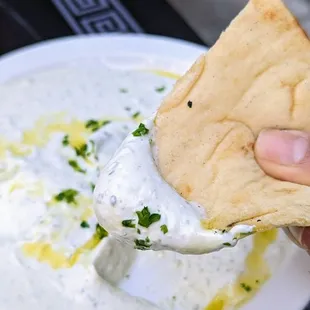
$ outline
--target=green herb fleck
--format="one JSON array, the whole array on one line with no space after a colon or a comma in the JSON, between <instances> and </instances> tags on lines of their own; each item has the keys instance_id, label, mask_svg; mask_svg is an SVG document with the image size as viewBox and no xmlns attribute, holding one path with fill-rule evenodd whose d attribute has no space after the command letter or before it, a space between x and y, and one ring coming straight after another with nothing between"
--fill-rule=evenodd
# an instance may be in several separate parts
<instances>
[{"instance_id":1,"label":"green herb fleck","mask_svg":"<svg viewBox=\"0 0 310 310\"><path fill-rule=\"evenodd\" d=\"M141 239L137 239L133 242L135 242L135 248L141 250L145 250L149 249L150 245L151 246L150 240L147 236L145 240Z\"/></svg>"},{"instance_id":2,"label":"green herb fleck","mask_svg":"<svg viewBox=\"0 0 310 310\"><path fill-rule=\"evenodd\" d=\"M108 236L108 232L102 227L97 223L96 226L96 232L95 234L100 240Z\"/></svg>"},{"instance_id":3,"label":"green herb fleck","mask_svg":"<svg viewBox=\"0 0 310 310\"><path fill-rule=\"evenodd\" d=\"M139 234L141 234L141 231L138 227L137 232Z\"/></svg>"},{"instance_id":4,"label":"green herb fleck","mask_svg":"<svg viewBox=\"0 0 310 310\"><path fill-rule=\"evenodd\" d=\"M88 222L87 221L83 221L80 223L80 227L85 228L89 228L90 226Z\"/></svg>"},{"instance_id":5,"label":"green herb fleck","mask_svg":"<svg viewBox=\"0 0 310 310\"><path fill-rule=\"evenodd\" d=\"M92 152L93 154L94 152L94 157L97 161L98 159L98 157L96 153L95 152L95 142L93 140L89 140L90 146L91 144L91 150L85 155L90 156Z\"/></svg>"},{"instance_id":6,"label":"green herb fleck","mask_svg":"<svg viewBox=\"0 0 310 310\"><path fill-rule=\"evenodd\" d=\"M145 206L141 211L137 211L136 213L138 217L138 224L143 227L148 228L151 224L156 222L160 220L161 216L160 214L155 213L151 214L147 206Z\"/></svg>"},{"instance_id":7,"label":"green herb fleck","mask_svg":"<svg viewBox=\"0 0 310 310\"><path fill-rule=\"evenodd\" d=\"M68 163L74 170L78 172L83 173L85 174L86 172L86 170L82 169L78 164L76 160L69 160Z\"/></svg>"},{"instance_id":8,"label":"green herb fleck","mask_svg":"<svg viewBox=\"0 0 310 310\"><path fill-rule=\"evenodd\" d=\"M151 214L150 219L149 217L150 224L154 223L160 220L161 216L160 214L154 213L155 214Z\"/></svg>"},{"instance_id":9,"label":"green herb fleck","mask_svg":"<svg viewBox=\"0 0 310 310\"><path fill-rule=\"evenodd\" d=\"M248 232L246 233L239 233L238 239L239 238L243 238L253 234L253 232Z\"/></svg>"},{"instance_id":10,"label":"green herb fleck","mask_svg":"<svg viewBox=\"0 0 310 310\"><path fill-rule=\"evenodd\" d=\"M148 127L147 129L143 123L140 123L138 128L134 131L132 132L133 136L142 136L148 134L149 130Z\"/></svg>"},{"instance_id":11,"label":"green herb fleck","mask_svg":"<svg viewBox=\"0 0 310 310\"><path fill-rule=\"evenodd\" d=\"M193 101L188 101L187 104L189 108L192 108L193 103L191 102Z\"/></svg>"},{"instance_id":12,"label":"green herb fleck","mask_svg":"<svg viewBox=\"0 0 310 310\"><path fill-rule=\"evenodd\" d=\"M132 117L134 119L138 118L140 116L140 112L137 112L133 114Z\"/></svg>"},{"instance_id":13,"label":"green herb fleck","mask_svg":"<svg viewBox=\"0 0 310 310\"><path fill-rule=\"evenodd\" d=\"M153 143L153 139L150 138L149 141L149 143L152 147Z\"/></svg>"},{"instance_id":14,"label":"green herb fleck","mask_svg":"<svg viewBox=\"0 0 310 310\"><path fill-rule=\"evenodd\" d=\"M128 91L129 90L125 88L121 88L118 90L122 93L127 93Z\"/></svg>"},{"instance_id":15,"label":"green herb fleck","mask_svg":"<svg viewBox=\"0 0 310 310\"><path fill-rule=\"evenodd\" d=\"M93 192L95 188L95 184L94 183L90 183L91 191Z\"/></svg>"},{"instance_id":16,"label":"green herb fleck","mask_svg":"<svg viewBox=\"0 0 310 310\"><path fill-rule=\"evenodd\" d=\"M78 149L77 146L75 149L74 147L77 156L80 156L85 159L86 158L88 154L87 152L88 148L87 144L85 144L81 145Z\"/></svg>"},{"instance_id":17,"label":"green herb fleck","mask_svg":"<svg viewBox=\"0 0 310 310\"><path fill-rule=\"evenodd\" d=\"M57 201L64 201L68 203L71 203L76 204L76 200L75 199L79 192L73 189L68 189L61 192L53 198Z\"/></svg>"},{"instance_id":18,"label":"green herb fleck","mask_svg":"<svg viewBox=\"0 0 310 310\"><path fill-rule=\"evenodd\" d=\"M124 220L122 221L122 225L125 227L131 228L135 228L136 226L134 223L134 219L130 219L128 220Z\"/></svg>"},{"instance_id":19,"label":"green herb fleck","mask_svg":"<svg viewBox=\"0 0 310 310\"><path fill-rule=\"evenodd\" d=\"M176 299L176 296L172 296L172 298L175 302Z\"/></svg>"},{"instance_id":20,"label":"green herb fleck","mask_svg":"<svg viewBox=\"0 0 310 310\"><path fill-rule=\"evenodd\" d=\"M160 86L162 87L157 87L156 90L155 88L156 92L162 93L161 92L165 91L166 87L164 86Z\"/></svg>"},{"instance_id":21,"label":"green herb fleck","mask_svg":"<svg viewBox=\"0 0 310 310\"><path fill-rule=\"evenodd\" d=\"M94 132L98 130L102 127L110 123L112 121L106 120L96 120L90 119L92 120L87 121L85 125L86 128L92 130L90 131Z\"/></svg>"},{"instance_id":22,"label":"green herb fleck","mask_svg":"<svg viewBox=\"0 0 310 310\"><path fill-rule=\"evenodd\" d=\"M226 242L222 244L225 246L231 246L233 245L228 242Z\"/></svg>"},{"instance_id":23,"label":"green herb fleck","mask_svg":"<svg viewBox=\"0 0 310 310\"><path fill-rule=\"evenodd\" d=\"M167 225L163 224L165 225L161 225L160 227L161 231L165 234L169 232L168 231Z\"/></svg>"},{"instance_id":24,"label":"green herb fleck","mask_svg":"<svg viewBox=\"0 0 310 310\"><path fill-rule=\"evenodd\" d=\"M69 136L67 135L66 134L63 138L62 142L63 146L68 146L69 144Z\"/></svg>"},{"instance_id":25,"label":"green herb fleck","mask_svg":"<svg viewBox=\"0 0 310 310\"><path fill-rule=\"evenodd\" d=\"M100 128L99 123L99 121L95 120L88 120L85 125L85 127L91 129L93 131L95 131L99 129Z\"/></svg>"},{"instance_id":26,"label":"green herb fleck","mask_svg":"<svg viewBox=\"0 0 310 310\"><path fill-rule=\"evenodd\" d=\"M258 280L255 281L257 285L258 284L261 282Z\"/></svg>"},{"instance_id":27,"label":"green herb fleck","mask_svg":"<svg viewBox=\"0 0 310 310\"><path fill-rule=\"evenodd\" d=\"M241 283L240 285L242 289L243 288L246 292L250 292L252 290L251 286L250 286L245 283Z\"/></svg>"}]
</instances>

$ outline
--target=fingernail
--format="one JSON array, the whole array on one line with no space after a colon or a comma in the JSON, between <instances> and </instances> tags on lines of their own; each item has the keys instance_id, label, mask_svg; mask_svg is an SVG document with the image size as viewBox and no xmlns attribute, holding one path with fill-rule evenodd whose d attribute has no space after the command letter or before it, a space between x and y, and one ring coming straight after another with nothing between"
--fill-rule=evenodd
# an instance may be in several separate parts
<instances>
[{"instance_id":1,"label":"fingernail","mask_svg":"<svg viewBox=\"0 0 310 310\"><path fill-rule=\"evenodd\" d=\"M310 250L310 228L304 228L301 233L301 245L309 250Z\"/></svg>"},{"instance_id":2,"label":"fingernail","mask_svg":"<svg viewBox=\"0 0 310 310\"><path fill-rule=\"evenodd\" d=\"M272 130L266 130L261 132L257 140L256 145L256 153L259 158L262 159L274 162L278 164L287 165L292 165L301 163L307 155L309 148L309 141L308 136L306 133L298 131Z\"/></svg>"}]
</instances>

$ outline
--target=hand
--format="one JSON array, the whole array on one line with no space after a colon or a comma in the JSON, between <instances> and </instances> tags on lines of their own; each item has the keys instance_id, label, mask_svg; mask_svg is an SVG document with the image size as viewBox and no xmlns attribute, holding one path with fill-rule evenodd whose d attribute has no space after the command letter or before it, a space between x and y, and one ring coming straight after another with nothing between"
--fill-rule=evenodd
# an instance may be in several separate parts
<instances>
[{"instance_id":1,"label":"hand","mask_svg":"<svg viewBox=\"0 0 310 310\"><path fill-rule=\"evenodd\" d=\"M305 185L310 186L310 133L290 130L265 130L260 133L255 145L255 156L258 163L265 172L268 175L278 179ZM285 230L291 240L301 247L309 251L310 251L310 227L306 228L290 227Z\"/></svg>"}]
</instances>

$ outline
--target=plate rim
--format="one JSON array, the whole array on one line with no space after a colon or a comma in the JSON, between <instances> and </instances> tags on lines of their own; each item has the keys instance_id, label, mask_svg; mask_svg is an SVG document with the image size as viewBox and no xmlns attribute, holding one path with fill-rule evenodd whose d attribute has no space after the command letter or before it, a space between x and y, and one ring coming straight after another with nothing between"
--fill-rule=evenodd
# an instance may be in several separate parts
<instances>
[{"instance_id":1,"label":"plate rim","mask_svg":"<svg viewBox=\"0 0 310 310\"><path fill-rule=\"evenodd\" d=\"M61 37L43 41L14 50L0 56L0 82L8 80L7 72L10 72L10 79L23 74L33 72L32 66L39 67L43 69L57 63L72 61L76 59L81 59L90 54L94 57L99 57L110 52L110 54L118 53L125 55L133 54L141 56L149 54L153 56L157 55L159 57L173 59L174 62L181 61L186 62L191 64L196 58L208 50L206 46L199 45L195 43L185 41L180 39L164 37L165 36L142 34L122 33L109 33L105 34L91 34ZM44 53L46 57L40 57ZM124 53L124 46L126 50Z\"/></svg>"},{"instance_id":2,"label":"plate rim","mask_svg":"<svg viewBox=\"0 0 310 310\"><path fill-rule=\"evenodd\" d=\"M187 41L182 39L169 37L160 35L139 33L100 33L94 34L69 35L63 37L53 38L38 42L21 47L0 55L0 61L6 60L6 58L18 55L18 54L31 51L35 49L55 44L67 44L74 41L99 40L103 39L104 40L108 39L117 40L143 40L157 42L162 42L170 44L175 44L182 45L182 47L187 47L198 50L205 51L209 49L207 46L202 45L192 42Z\"/></svg>"}]
</instances>

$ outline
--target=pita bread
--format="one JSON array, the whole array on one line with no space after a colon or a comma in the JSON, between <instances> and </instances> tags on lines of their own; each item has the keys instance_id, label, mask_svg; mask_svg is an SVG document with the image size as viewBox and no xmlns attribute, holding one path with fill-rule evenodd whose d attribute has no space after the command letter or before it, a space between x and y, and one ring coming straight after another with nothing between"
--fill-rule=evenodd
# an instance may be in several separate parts
<instances>
[{"instance_id":1,"label":"pita bread","mask_svg":"<svg viewBox=\"0 0 310 310\"><path fill-rule=\"evenodd\" d=\"M310 226L310 187L280 181L265 175L254 159L253 146L260 131L266 128L278 128L310 130L310 42L295 19L280 0L252 0L231 24L208 53L200 57L187 73L177 82L173 90L164 100L155 119L156 143L158 150L158 166L163 177L184 199L197 202L205 208L207 216L203 223L206 228L224 229L239 224L255 225L258 231L290 225L303 226Z\"/></svg>"}]
</instances>

